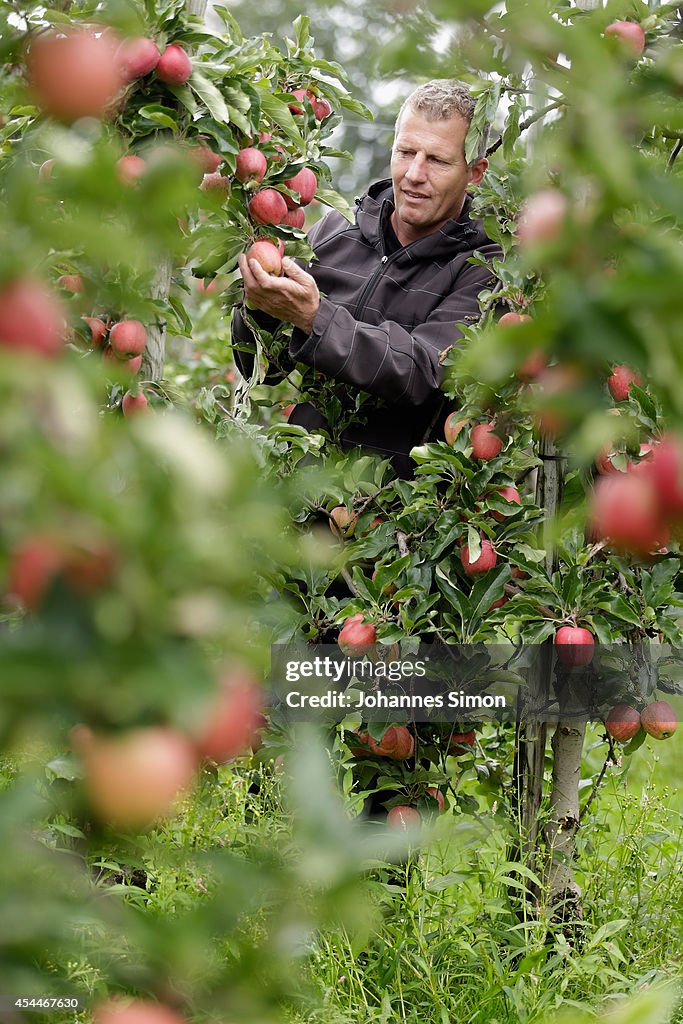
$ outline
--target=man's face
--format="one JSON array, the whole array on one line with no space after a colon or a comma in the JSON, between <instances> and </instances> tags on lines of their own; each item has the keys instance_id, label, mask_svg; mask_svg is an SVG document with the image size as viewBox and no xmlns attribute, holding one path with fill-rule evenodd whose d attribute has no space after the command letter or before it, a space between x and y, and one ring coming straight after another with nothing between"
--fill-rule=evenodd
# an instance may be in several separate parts
<instances>
[{"instance_id":1,"label":"man's face","mask_svg":"<svg viewBox=\"0 0 683 1024\"><path fill-rule=\"evenodd\" d=\"M450 218L457 218L461 212L467 187L470 183L479 184L488 164L484 158L467 167L464 157L464 142L468 127L467 122L458 114L446 120L429 121L422 115L407 108L402 117L392 151L391 172L394 191L395 207L392 223L400 241L405 244L432 233Z\"/></svg>"}]
</instances>

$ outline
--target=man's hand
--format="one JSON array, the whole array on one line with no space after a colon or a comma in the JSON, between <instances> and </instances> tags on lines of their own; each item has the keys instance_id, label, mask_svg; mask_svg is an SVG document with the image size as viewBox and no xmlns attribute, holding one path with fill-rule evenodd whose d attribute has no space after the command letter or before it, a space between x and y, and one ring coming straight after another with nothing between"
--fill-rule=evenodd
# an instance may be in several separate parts
<instances>
[{"instance_id":1,"label":"man's hand","mask_svg":"<svg viewBox=\"0 0 683 1024\"><path fill-rule=\"evenodd\" d=\"M308 334L312 332L313 323L320 304L320 294L313 277L298 267L294 261L285 257L282 262L284 276L277 277L267 274L256 260L247 261L245 254L239 256L239 265L244 283L245 297L250 307L259 309L277 318L291 323Z\"/></svg>"}]
</instances>

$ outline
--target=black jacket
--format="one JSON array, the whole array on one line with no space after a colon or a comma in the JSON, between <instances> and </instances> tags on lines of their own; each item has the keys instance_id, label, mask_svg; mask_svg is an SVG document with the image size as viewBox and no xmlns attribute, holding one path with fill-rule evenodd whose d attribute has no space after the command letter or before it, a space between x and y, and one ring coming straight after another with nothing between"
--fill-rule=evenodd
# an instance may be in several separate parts
<instances>
[{"instance_id":1,"label":"black jacket","mask_svg":"<svg viewBox=\"0 0 683 1024\"><path fill-rule=\"evenodd\" d=\"M348 428L341 437L344 448L358 447L391 458L399 476L411 476L410 448L441 436L442 399L439 354L462 336L456 323L474 324L479 320L478 292L496 283L490 269L466 262L476 249L488 260L501 255L501 249L486 236L480 221L469 220L470 196L466 198L461 216L429 235L385 256L385 229L394 208L391 181L375 183L358 203L355 225L349 224L338 212L331 212L309 230L309 239L317 258L308 269L321 291L321 303L310 336L296 329L288 350L293 363L304 363L341 384L367 392L379 401L362 405L363 422ZM296 406L288 421L312 431L326 429L326 418L308 403ZM234 344L250 343L251 333L236 309L232 331ZM249 377L254 359L235 350L237 364ZM340 387L340 398L349 404L349 388Z\"/></svg>"}]
</instances>

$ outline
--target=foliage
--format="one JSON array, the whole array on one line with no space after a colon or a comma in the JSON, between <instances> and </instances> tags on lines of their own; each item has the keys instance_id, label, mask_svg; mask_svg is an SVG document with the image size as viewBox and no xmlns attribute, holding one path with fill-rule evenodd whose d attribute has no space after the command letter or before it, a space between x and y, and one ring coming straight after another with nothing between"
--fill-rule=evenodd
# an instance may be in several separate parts
<instances>
[{"instance_id":1,"label":"foliage","mask_svg":"<svg viewBox=\"0 0 683 1024\"><path fill-rule=\"evenodd\" d=\"M255 185L235 178L237 150L256 142L269 159L264 185L292 195L284 182L304 164L316 169L319 202L346 212L327 167L342 110L364 117L334 53L319 58L303 14L282 50L265 36L247 37L227 9L216 7L216 30L187 15L181 2L140 6L0 9L2 57L0 288L30 276L60 289L69 345L58 360L2 348L0 372L0 565L7 597L0 626L2 772L0 778L2 990L77 995L90 1007L119 992L158 1000L197 1020L352 1020L367 1020L550 1019L558 1009L592 1014L605 996L641 993L617 1012L654 1020L675 1004L655 983L676 972L681 832L675 810L644 781L621 803L621 782L647 754L637 738L621 754L597 724L584 755L577 871L586 891L587 917L573 945L554 919L553 897L521 852L528 839L517 816L518 727L468 723L414 728L417 755L398 762L365 749L352 716L322 741L305 730L290 737L275 719L257 755L222 768L200 757L196 736L214 712L225 673L262 674L269 640L335 641L343 621L358 611L377 626L380 646L412 651L419 641L542 643L562 624L587 625L603 645L680 644L680 545L676 538L645 562L585 538L585 497L605 445L617 471L643 460L640 445L680 425L678 311L680 30L677 6L612 5L594 11L536 2L502 11L478 0L449 6L412 9L407 34L383 50L385 65L434 74L434 33L458 28L442 65L479 86L470 150L502 99L501 145L476 206L503 249L498 293L482 293L482 322L445 356L445 394L470 426L494 419L505 446L490 462L473 457L468 431L414 450L415 478L398 481L389 464L374 457L349 458L330 439L288 424L281 413L297 394L335 413L333 387L302 366L274 391L261 382L280 336L259 335L255 380L236 378L226 347L228 310L240 294L236 258L261 234L283 239L290 255L309 258L305 233L278 225L260 230L246 207ZM130 82L106 117L59 125L40 111L24 82L24 45L52 24L91 23L94 17L125 35L144 33L193 53L189 82L170 87L152 73ZM107 819L88 802L93 736L114 737L159 725L193 746L197 772L175 815L165 814L143 833ZM166 325L175 338L166 378L151 386L151 414L122 416L122 396L133 380L123 359L101 358L83 316ZM518 249L514 235L522 201L540 187L552 187L570 201L563 229L541 246ZM549 523L532 487L539 468L539 420L571 454L559 516ZM10 597L19 549L35 538L57 545L60 559L19 607ZM404 802L419 808L426 827L424 853L364 821ZM638 63L602 34L609 17L642 17L649 48ZM571 369L573 390L520 381L520 364L536 352ZM626 361L643 375L615 416L604 383L611 364ZM199 188L198 144L221 156L224 194ZM634 679L626 691L639 707L659 690L677 695L678 678ZM476 560L485 538L495 543L498 565L475 581L463 570L461 550ZM354 536L332 537L329 512L342 504L356 517ZM334 108L320 123L308 98L292 112L293 90L310 87ZM143 156L145 171L132 186L116 167L123 154ZM533 315L513 332L497 325L502 307ZM164 263L174 268L168 296L155 288ZM496 492L514 485L522 494L520 505ZM373 722L368 733L377 741L391 722ZM554 813L547 798L540 809L541 827ZM82 288L70 290L63 275L80 275ZM528 892L544 895L531 914Z\"/></svg>"}]
</instances>

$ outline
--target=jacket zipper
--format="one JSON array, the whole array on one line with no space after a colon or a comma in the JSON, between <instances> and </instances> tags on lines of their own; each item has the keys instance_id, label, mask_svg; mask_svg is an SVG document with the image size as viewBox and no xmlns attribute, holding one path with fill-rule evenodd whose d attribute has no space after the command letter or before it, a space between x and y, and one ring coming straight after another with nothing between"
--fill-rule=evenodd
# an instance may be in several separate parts
<instances>
[{"instance_id":1,"label":"jacket zipper","mask_svg":"<svg viewBox=\"0 0 683 1024\"><path fill-rule=\"evenodd\" d=\"M411 243L388 256L384 254L381 256L380 263L364 287L355 306L352 314L354 318L358 319L366 304L379 279L383 274L388 266L395 261L395 259L416 243ZM382 251L384 248L384 239L382 236Z\"/></svg>"}]
</instances>

